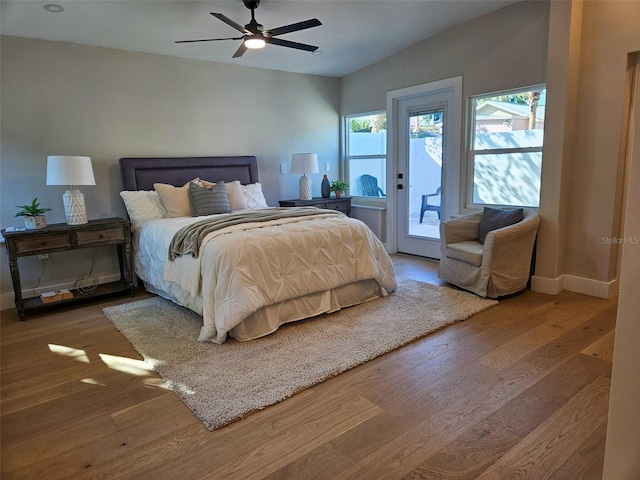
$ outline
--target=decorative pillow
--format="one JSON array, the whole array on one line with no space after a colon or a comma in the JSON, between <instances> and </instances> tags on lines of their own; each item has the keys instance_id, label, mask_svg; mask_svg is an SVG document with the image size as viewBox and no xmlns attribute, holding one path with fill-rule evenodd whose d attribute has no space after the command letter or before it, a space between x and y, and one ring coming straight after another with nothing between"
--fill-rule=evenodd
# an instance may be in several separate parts
<instances>
[{"instance_id":1,"label":"decorative pillow","mask_svg":"<svg viewBox=\"0 0 640 480\"><path fill-rule=\"evenodd\" d=\"M479 242L484 244L487 235L490 231L505 227L522 221L523 217L523 208L506 210L502 209L496 209L488 207L484 207L482 218L479 227Z\"/></svg>"},{"instance_id":2,"label":"decorative pillow","mask_svg":"<svg viewBox=\"0 0 640 480\"><path fill-rule=\"evenodd\" d=\"M189 184L192 182L188 182L181 187L176 187L171 185L159 183L155 183L154 187L157 192L166 211L165 217L171 218L193 216L194 211L189 193ZM199 183L201 179L197 178L192 181Z\"/></svg>"},{"instance_id":3,"label":"decorative pillow","mask_svg":"<svg viewBox=\"0 0 640 480\"><path fill-rule=\"evenodd\" d=\"M246 206L243 191L243 185L237 180L232 182L226 183L226 186L230 207L233 211L242 210L249 207Z\"/></svg>"},{"instance_id":4,"label":"decorative pillow","mask_svg":"<svg viewBox=\"0 0 640 480\"><path fill-rule=\"evenodd\" d=\"M251 184L242 186L245 208L249 208L253 209L258 208L268 208L262 189L260 182L255 184Z\"/></svg>"},{"instance_id":5,"label":"decorative pillow","mask_svg":"<svg viewBox=\"0 0 640 480\"><path fill-rule=\"evenodd\" d=\"M156 191L121 191L120 195L124 202L129 217L132 223L132 231L142 222L146 220L153 219L163 218L166 212Z\"/></svg>"},{"instance_id":6,"label":"decorative pillow","mask_svg":"<svg viewBox=\"0 0 640 480\"><path fill-rule=\"evenodd\" d=\"M259 208L268 208L260 183L245 185L236 180L225 184L230 207L232 211ZM216 184L203 180L201 182L204 187L207 188Z\"/></svg>"},{"instance_id":7,"label":"decorative pillow","mask_svg":"<svg viewBox=\"0 0 640 480\"><path fill-rule=\"evenodd\" d=\"M227 194L225 183L221 181L208 188L200 185L195 182L190 182L189 186L189 190L195 213L194 216L199 216L226 213L230 213L231 211Z\"/></svg>"}]
</instances>

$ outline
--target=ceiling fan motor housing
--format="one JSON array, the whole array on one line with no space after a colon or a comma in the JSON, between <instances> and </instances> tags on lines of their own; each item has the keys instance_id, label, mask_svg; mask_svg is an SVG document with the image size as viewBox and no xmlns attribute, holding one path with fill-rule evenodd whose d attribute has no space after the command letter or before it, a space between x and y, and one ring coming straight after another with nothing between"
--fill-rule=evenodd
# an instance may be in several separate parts
<instances>
[{"instance_id":1,"label":"ceiling fan motor housing","mask_svg":"<svg viewBox=\"0 0 640 480\"><path fill-rule=\"evenodd\" d=\"M249 9L253 9L251 10L258 8L260 1L261 0L243 0L244 5Z\"/></svg>"},{"instance_id":2,"label":"ceiling fan motor housing","mask_svg":"<svg viewBox=\"0 0 640 480\"><path fill-rule=\"evenodd\" d=\"M254 11L258 6L261 0L243 0L244 5L251 10L251 17L252 15L251 21L247 24L245 26L246 29L255 35L261 35L264 29L263 25L259 24L256 20L254 15Z\"/></svg>"},{"instance_id":3,"label":"ceiling fan motor housing","mask_svg":"<svg viewBox=\"0 0 640 480\"><path fill-rule=\"evenodd\" d=\"M261 35L264 29L263 25L256 22L253 18L250 23L245 25L245 28L254 34Z\"/></svg>"}]
</instances>

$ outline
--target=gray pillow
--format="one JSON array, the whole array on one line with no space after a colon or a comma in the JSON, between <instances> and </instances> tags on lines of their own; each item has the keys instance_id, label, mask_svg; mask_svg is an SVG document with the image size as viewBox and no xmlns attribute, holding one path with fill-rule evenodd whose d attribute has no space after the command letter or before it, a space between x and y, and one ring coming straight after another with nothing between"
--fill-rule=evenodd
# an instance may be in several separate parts
<instances>
[{"instance_id":1,"label":"gray pillow","mask_svg":"<svg viewBox=\"0 0 640 480\"><path fill-rule=\"evenodd\" d=\"M226 213L230 213L231 211L225 184L222 181L215 184L208 189L191 181L189 185L189 191L194 208L194 216L199 216Z\"/></svg>"},{"instance_id":2,"label":"gray pillow","mask_svg":"<svg viewBox=\"0 0 640 480\"><path fill-rule=\"evenodd\" d=\"M523 208L506 210L504 209L497 209L488 207L484 207L482 218L479 227L479 242L484 244L487 235L490 231L505 227L522 221L523 217Z\"/></svg>"}]
</instances>

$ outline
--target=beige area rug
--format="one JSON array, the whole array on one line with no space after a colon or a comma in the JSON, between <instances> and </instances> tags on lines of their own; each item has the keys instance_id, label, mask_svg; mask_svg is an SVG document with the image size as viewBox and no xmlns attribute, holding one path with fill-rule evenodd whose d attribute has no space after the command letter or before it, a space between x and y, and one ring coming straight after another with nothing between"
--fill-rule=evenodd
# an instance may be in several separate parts
<instances>
[{"instance_id":1,"label":"beige area rug","mask_svg":"<svg viewBox=\"0 0 640 480\"><path fill-rule=\"evenodd\" d=\"M247 342L228 341L221 345L196 342L202 323L201 316L162 298L157 297L106 308L103 312L169 386L210 430L223 426L250 413L278 402L302 390L446 326L499 303L450 288L409 280L400 283L396 292L385 298L380 298L330 314L282 326L275 334Z\"/></svg>"}]
</instances>

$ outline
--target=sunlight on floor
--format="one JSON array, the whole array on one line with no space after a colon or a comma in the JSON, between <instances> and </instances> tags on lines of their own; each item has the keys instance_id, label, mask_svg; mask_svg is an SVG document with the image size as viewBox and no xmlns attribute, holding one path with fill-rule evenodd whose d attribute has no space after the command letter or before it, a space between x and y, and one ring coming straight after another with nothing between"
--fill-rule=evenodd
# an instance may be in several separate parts
<instances>
[{"instance_id":1,"label":"sunlight on floor","mask_svg":"<svg viewBox=\"0 0 640 480\"><path fill-rule=\"evenodd\" d=\"M85 378L80 380L81 383L85 383L87 384L101 386L106 387L107 385L96 380L92 378Z\"/></svg>"},{"instance_id":2,"label":"sunlight on floor","mask_svg":"<svg viewBox=\"0 0 640 480\"><path fill-rule=\"evenodd\" d=\"M104 363L111 369L130 374L141 376L146 376L154 372L152 367L143 361L124 357L105 354L99 354L99 356Z\"/></svg>"},{"instance_id":3,"label":"sunlight on floor","mask_svg":"<svg viewBox=\"0 0 640 480\"><path fill-rule=\"evenodd\" d=\"M166 385L161 378L156 377L154 366L162 362L150 360L144 361L119 356L104 354L99 354L100 359L111 369L127 374L135 375L141 377L148 377L142 379L145 386L164 389L171 390L170 386Z\"/></svg>"},{"instance_id":4,"label":"sunlight on floor","mask_svg":"<svg viewBox=\"0 0 640 480\"><path fill-rule=\"evenodd\" d=\"M53 344L47 344L51 352L59 355L68 357L72 358L77 361L85 363L90 363L90 361L84 350Z\"/></svg>"},{"instance_id":5,"label":"sunlight on floor","mask_svg":"<svg viewBox=\"0 0 640 480\"><path fill-rule=\"evenodd\" d=\"M164 389L171 390L171 387L165 384L162 379L155 376L154 366L163 362L155 360L143 361L120 356L105 354L98 354L100 359L108 368L123 373L143 377L142 380L145 386ZM48 344L49 350L54 354L66 357L72 360L84 363L92 363L85 350L54 344ZM88 377L80 380L81 383L99 386L106 387L107 385L93 378ZM175 388L188 394L193 393L185 386L179 385Z\"/></svg>"}]
</instances>

